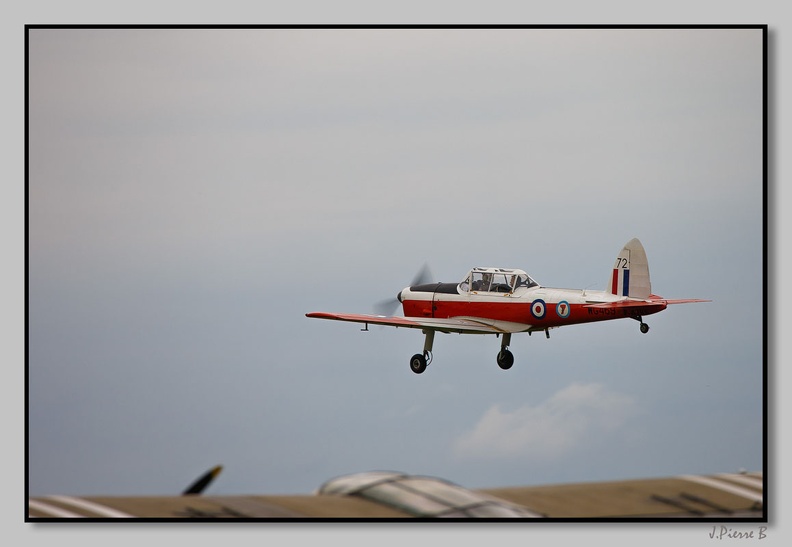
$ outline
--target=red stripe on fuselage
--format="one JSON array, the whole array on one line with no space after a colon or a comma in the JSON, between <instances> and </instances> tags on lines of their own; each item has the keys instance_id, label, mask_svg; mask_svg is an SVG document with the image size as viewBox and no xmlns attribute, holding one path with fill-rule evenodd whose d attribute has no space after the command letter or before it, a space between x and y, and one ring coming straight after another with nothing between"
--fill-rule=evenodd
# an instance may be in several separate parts
<instances>
[{"instance_id":1,"label":"red stripe on fuselage","mask_svg":"<svg viewBox=\"0 0 792 547\"><path fill-rule=\"evenodd\" d=\"M557 302L545 301L546 310L543 319L536 319L530 312L533 300L526 300L518 302L437 301L421 300L404 300L403 307L405 317L432 317L437 318L474 317L525 324L540 329L575 324L649 315L664 310L666 305L648 303L646 306L633 306L593 307L587 304L569 303L569 313L567 317L558 316Z\"/></svg>"}]
</instances>

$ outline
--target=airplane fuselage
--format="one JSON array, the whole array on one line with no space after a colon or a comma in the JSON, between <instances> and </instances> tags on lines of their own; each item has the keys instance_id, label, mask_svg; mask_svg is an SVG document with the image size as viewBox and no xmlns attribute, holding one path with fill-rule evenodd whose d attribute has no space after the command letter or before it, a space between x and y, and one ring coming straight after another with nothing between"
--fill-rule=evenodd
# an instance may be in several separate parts
<instances>
[{"instance_id":1,"label":"airplane fuselage","mask_svg":"<svg viewBox=\"0 0 792 547\"><path fill-rule=\"evenodd\" d=\"M638 318L662 311L667 306L661 301L646 301L646 305L623 307L597 307L596 304L608 304L626 300L625 297L604 292L575 289L560 289L537 286L528 288L519 288L510 293L463 291L457 283L437 283L406 288L399 294L405 317L426 318L485 318L494 323L505 323L506 330L513 332L542 330L567 325L623 318Z\"/></svg>"}]
</instances>

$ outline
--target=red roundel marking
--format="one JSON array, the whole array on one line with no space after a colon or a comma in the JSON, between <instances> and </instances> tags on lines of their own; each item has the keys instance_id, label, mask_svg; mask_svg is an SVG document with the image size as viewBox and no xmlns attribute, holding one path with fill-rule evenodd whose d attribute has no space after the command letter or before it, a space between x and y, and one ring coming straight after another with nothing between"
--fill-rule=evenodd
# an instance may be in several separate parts
<instances>
[{"instance_id":1,"label":"red roundel marking","mask_svg":"<svg viewBox=\"0 0 792 547\"><path fill-rule=\"evenodd\" d=\"M532 302L531 307L531 312L533 316L537 319L541 319L545 316L546 306L544 301L540 299L537 299Z\"/></svg>"}]
</instances>

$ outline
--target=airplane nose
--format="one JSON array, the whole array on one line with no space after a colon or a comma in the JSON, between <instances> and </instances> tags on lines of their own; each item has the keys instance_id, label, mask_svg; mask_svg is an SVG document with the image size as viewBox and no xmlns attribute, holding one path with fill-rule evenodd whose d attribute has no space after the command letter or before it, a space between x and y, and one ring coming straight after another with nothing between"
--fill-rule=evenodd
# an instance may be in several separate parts
<instances>
[{"instance_id":1,"label":"airplane nose","mask_svg":"<svg viewBox=\"0 0 792 547\"><path fill-rule=\"evenodd\" d=\"M403 290L397 293L397 297L396 297L399 302L402 303L402 294Z\"/></svg>"}]
</instances>

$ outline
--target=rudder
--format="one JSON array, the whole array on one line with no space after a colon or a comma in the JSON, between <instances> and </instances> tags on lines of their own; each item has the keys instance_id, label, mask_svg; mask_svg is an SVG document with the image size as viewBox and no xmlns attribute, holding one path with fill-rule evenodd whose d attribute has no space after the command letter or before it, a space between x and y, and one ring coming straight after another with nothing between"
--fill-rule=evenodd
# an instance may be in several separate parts
<instances>
[{"instance_id":1,"label":"rudder","mask_svg":"<svg viewBox=\"0 0 792 547\"><path fill-rule=\"evenodd\" d=\"M644 249L639 239L635 238L624 245L616 260L610 277L605 291L613 295L636 298L648 298L651 294L651 287L647 257Z\"/></svg>"}]
</instances>

